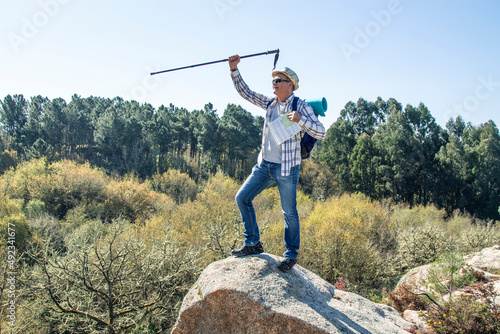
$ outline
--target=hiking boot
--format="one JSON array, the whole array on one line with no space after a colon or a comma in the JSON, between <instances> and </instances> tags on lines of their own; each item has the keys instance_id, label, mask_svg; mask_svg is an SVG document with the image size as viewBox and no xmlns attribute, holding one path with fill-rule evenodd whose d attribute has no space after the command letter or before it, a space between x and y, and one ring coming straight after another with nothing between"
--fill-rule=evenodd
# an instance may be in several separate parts
<instances>
[{"instance_id":1,"label":"hiking boot","mask_svg":"<svg viewBox=\"0 0 500 334\"><path fill-rule=\"evenodd\" d=\"M264 250L262 245L260 241L254 246L244 246L238 249L233 249L231 252L233 256L240 257L259 254L264 252Z\"/></svg>"},{"instance_id":2,"label":"hiking boot","mask_svg":"<svg viewBox=\"0 0 500 334\"><path fill-rule=\"evenodd\" d=\"M282 271L285 272L289 272L293 267L296 263L297 261L293 259L287 258L285 258L285 260L279 263L277 267Z\"/></svg>"}]
</instances>

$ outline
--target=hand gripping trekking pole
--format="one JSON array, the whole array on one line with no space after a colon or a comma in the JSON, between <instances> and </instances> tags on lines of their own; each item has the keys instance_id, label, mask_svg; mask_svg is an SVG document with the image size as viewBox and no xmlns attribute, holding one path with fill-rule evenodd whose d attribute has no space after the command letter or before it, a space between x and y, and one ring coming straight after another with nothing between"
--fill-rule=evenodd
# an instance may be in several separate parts
<instances>
[{"instance_id":1,"label":"hand gripping trekking pole","mask_svg":"<svg viewBox=\"0 0 500 334\"><path fill-rule=\"evenodd\" d=\"M228 57L224 59L203 63L192 65L176 68L165 70L160 71L156 72L152 72L151 75L155 75L157 74L175 71L190 68L219 63L228 61ZM273 71L276 67L276 66L279 56L279 49L258 53L248 55L240 56L240 59L258 56L271 54L275 54Z\"/></svg>"}]
</instances>

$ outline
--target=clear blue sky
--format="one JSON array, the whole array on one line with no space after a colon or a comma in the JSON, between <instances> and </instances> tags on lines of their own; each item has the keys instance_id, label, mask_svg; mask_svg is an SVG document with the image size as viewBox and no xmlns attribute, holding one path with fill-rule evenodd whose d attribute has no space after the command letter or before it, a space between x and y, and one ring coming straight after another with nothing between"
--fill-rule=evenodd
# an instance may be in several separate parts
<instances>
[{"instance_id":1,"label":"clear blue sky","mask_svg":"<svg viewBox=\"0 0 500 334\"><path fill-rule=\"evenodd\" d=\"M302 98L326 97L328 101L327 117L321 119L327 128L334 123L344 105L361 97L372 102L379 96L386 100L392 97L404 105L424 103L440 125L444 126L447 120L460 114L465 120L477 125L492 119L500 127L500 0L471 1L457 0L429 1L425 0L341 1L186 0L182 1L78 0L0 0L0 45L1 51L0 74L0 99L9 94L23 94L27 99L37 94L52 98L61 97L69 102L72 95L110 97L118 96L150 103L155 107L171 104L191 110L200 109L211 101L221 116L228 103L239 104L255 115L263 115L263 111L246 102L235 92L231 82L227 62L150 77L149 72L225 58L233 54L245 55L280 48L278 67L288 66L296 71L300 79L300 88L295 94ZM271 95L271 72L273 59L271 55L241 60L240 67L243 77L253 90Z\"/></svg>"}]
</instances>

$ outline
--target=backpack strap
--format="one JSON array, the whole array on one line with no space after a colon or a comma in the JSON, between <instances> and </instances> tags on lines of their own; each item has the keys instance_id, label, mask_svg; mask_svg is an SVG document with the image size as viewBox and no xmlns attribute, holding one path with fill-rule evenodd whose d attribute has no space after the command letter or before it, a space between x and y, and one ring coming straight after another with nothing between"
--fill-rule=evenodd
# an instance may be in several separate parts
<instances>
[{"instance_id":1,"label":"backpack strap","mask_svg":"<svg viewBox=\"0 0 500 334\"><path fill-rule=\"evenodd\" d=\"M300 97L294 96L292 103L292 111L297 111L297 107L299 98Z\"/></svg>"}]
</instances>

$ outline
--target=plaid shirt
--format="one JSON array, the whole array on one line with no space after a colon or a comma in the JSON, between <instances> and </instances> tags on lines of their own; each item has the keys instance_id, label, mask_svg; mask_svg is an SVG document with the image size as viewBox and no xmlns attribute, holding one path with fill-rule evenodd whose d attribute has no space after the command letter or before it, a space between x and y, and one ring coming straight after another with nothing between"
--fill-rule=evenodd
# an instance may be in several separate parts
<instances>
[{"instance_id":1,"label":"plaid shirt","mask_svg":"<svg viewBox=\"0 0 500 334\"><path fill-rule=\"evenodd\" d=\"M325 138L325 128L318 119L310 105L299 99L297 106L298 112L303 116L298 123L303 130L281 144L281 157L282 167L281 172L282 176L288 176L292 167L301 163L301 146L300 144L302 136L305 131L314 138L321 140ZM278 107L277 98L268 97L252 91L243 80L238 70L230 72L235 87L239 94L245 99L257 106L266 110L266 115L263 129L262 140L262 148L269 134L269 125L273 111ZM286 101L285 109L279 115L291 112L292 103L294 96L293 93ZM258 159L258 165L263 161L263 150L261 149ZM274 101L268 106L268 105L270 101Z\"/></svg>"}]
</instances>

